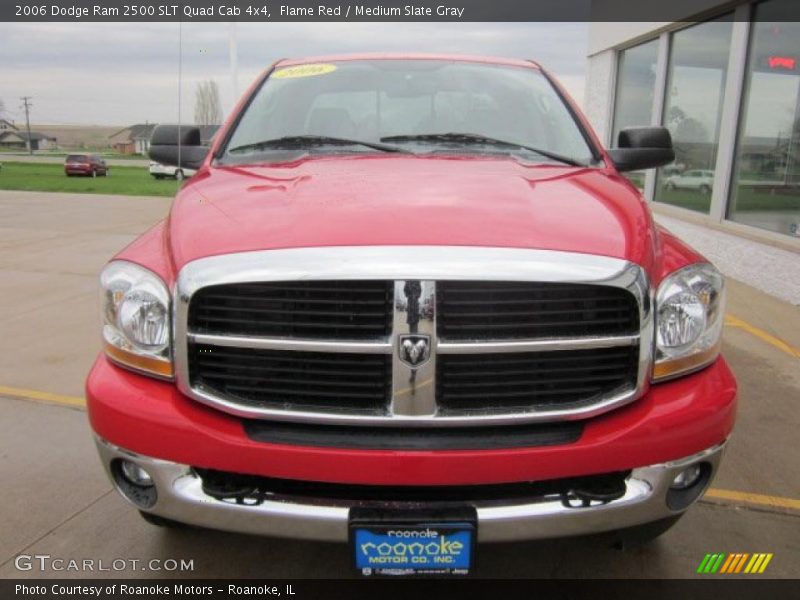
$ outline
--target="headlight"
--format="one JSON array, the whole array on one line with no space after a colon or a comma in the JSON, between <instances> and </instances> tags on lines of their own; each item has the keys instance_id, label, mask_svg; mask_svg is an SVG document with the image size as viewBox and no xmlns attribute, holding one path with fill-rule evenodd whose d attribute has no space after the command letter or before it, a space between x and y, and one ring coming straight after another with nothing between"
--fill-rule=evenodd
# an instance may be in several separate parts
<instances>
[{"instance_id":1,"label":"headlight","mask_svg":"<svg viewBox=\"0 0 800 600\"><path fill-rule=\"evenodd\" d=\"M113 261L101 273L101 288L103 308L103 337L105 353L114 361L130 368L167 378L172 377L173 373L170 327L170 297L166 287L159 277L147 269L126 261Z\"/></svg>"},{"instance_id":2,"label":"headlight","mask_svg":"<svg viewBox=\"0 0 800 600\"><path fill-rule=\"evenodd\" d=\"M713 362L718 357L724 316L724 278L711 264L695 264L679 270L669 276L660 284L656 296L656 355L652 380L660 380L674 377L696 370Z\"/></svg>"}]
</instances>

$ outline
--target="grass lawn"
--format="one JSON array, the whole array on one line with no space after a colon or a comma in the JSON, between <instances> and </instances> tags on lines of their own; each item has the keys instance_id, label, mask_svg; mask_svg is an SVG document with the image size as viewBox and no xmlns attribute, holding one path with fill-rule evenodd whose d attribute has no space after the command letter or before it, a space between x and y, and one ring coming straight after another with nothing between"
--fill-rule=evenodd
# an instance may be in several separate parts
<instances>
[{"instance_id":1,"label":"grass lawn","mask_svg":"<svg viewBox=\"0 0 800 600\"><path fill-rule=\"evenodd\" d=\"M772 194L767 191L754 189L746 187L741 187L738 192L736 200L736 211L783 211L800 210L800 194ZM702 212L707 213L710 206L710 196L702 194L698 191L684 190L672 190L660 189L657 194L657 201L666 203Z\"/></svg>"},{"instance_id":2,"label":"grass lawn","mask_svg":"<svg viewBox=\"0 0 800 600\"><path fill-rule=\"evenodd\" d=\"M107 177L87 177L79 176L67 177L61 164L50 164L3 162L0 172L0 190L15 190L82 193L157 196L173 197L179 188L179 183L170 179L157 180L149 174L147 167L127 167L111 166Z\"/></svg>"}]
</instances>

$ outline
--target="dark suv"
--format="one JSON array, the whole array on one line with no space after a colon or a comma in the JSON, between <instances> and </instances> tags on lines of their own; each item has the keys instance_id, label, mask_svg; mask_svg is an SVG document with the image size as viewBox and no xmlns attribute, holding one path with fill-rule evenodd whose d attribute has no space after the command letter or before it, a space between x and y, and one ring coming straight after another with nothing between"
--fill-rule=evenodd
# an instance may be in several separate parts
<instances>
[{"instance_id":1,"label":"dark suv","mask_svg":"<svg viewBox=\"0 0 800 600\"><path fill-rule=\"evenodd\" d=\"M108 173L108 168L104 160L95 155L87 154L67 155L65 162L64 169L67 176L82 175L95 177L98 175L106 176Z\"/></svg>"}]
</instances>

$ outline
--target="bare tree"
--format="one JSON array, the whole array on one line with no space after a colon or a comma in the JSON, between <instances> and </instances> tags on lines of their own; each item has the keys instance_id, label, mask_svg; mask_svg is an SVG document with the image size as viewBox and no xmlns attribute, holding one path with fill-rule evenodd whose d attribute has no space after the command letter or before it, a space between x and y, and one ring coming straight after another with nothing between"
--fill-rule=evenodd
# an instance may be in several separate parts
<instances>
[{"instance_id":1,"label":"bare tree","mask_svg":"<svg viewBox=\"0 0 800 600\"><path fill-rule=\"evenodd\" d=\"M195 110L195 124L200 125L219 125L222 120L222 116L220 104L219 89L215 80L208 80L198 84L196 91Z\"/></svg>"}]
</instances>

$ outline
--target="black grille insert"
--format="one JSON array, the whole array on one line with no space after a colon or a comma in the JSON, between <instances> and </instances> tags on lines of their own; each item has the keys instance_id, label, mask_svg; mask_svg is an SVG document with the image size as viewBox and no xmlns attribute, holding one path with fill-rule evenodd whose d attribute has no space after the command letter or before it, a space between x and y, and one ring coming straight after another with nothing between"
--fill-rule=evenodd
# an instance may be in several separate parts
<instances>
[{"instance_id":1,"label":"black grille insert","mask_svg":"<svg viewBox=\"0 0 800 600\"><path fill-rule=\"evenodd\" d=\"M251 439L266 443L341 448L384 450L416 450L420 451L515 448L535 447L573 443L579 439L583 431L583 424L578 421L567 421L555 423L538 423L512 426L424 427L372 427L329 425L249 420L244 420L244 430Z\"/></svg>"},{"instance_id":2,"label":"black grille insert","mask_svg":"<svg viewBox=\"0 0 800 600\"><path fill-rule=\"evenodd\" d=\"M576 408L623 389L633 389L636 383L638 368L638 346L628 346L574 351L562 351L456 355L438 354L437 359L437 401L443 413L450 411L521 411L533 409L559 409Z\"/></svg>"},{"instance_id":3,"label":"black grille insert","mask_svg":"<svg viewBox=\"0 0 800 600\"><path fill-rule=\"evenodd\" d=\"M545 496L560 495L565 502L569 494L577 490L590 494L595 490L597 496L604 494L611 500L614 496L608 494L608 490L625 490L625 481L629 475L628 471L550 480L499 484L450 486L431 486L363 485L291 480L232 473L207 469L195 468L195 472L201 477L204 493L218 499L253 504L266 500L277 499L292 499L346 506L382 503L422 502L429 503L474 503L483 505L506 504L511 500L534 501Z\"/></svg>"},{"instance_id":4,"label":"black grille insert","mask_svg":"<svg viewBox=\"0 0 800 600\"><path fill-rule=\"evenodd\" d=\"M329 410L339 412L374 414L384 412L388 405L391 388L391 355L278 351L226 347L189 343L190 378L192 386L249 407L291 410Z\"/></svg>"},{"instance_id":5,"label":"black grille insert","mask_svg":"<svg viewBox=\"0 0 800 600\"><path fill-rule=\"evenodd\" d=\"M392 315L393 281L293 281L287 282L244 283L210 286L199 290L193 295L189 310L189 328L191 332L209 334L289 337L311 339L372 340L387 337L391 332Z\"/></svg>"},{"instance_id":6,"label":"black grille insert","mask_svg":"<svg viewBox=\"0 0 800 600\"><path fill-rule=\"evenodd\" d=\"M639 329L638 305L634 296L625 289L598 285L537 282L496 282L442 281L437 283L437 318L439 335L444 340L530 339L587 336L636 334Z\"/></svg>"}]
</instances>

